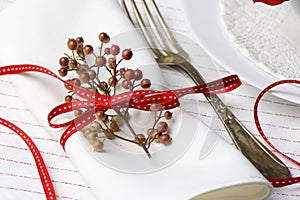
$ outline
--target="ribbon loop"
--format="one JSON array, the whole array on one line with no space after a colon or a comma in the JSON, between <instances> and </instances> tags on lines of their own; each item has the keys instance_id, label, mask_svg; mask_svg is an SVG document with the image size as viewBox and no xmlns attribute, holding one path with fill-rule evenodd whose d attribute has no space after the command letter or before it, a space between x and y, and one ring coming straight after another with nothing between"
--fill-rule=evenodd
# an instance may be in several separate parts
<instances>
[{"instance_id":1,"label":"ribbon loop","mask_svg":"<svg viewBox=\"0 0 300 200\"><path fill-rule=\"evenodd\" d=\"M58 124L54 123L52 123L52 120L56 117L63 114L77 110L83 108L94 108L95 106L95 102L83 101L76 101L72 102L67 102L59 105L54 108L49 112L48 117L48 122L51 128L61 128L70 125L73 120L73 119L69 121L62 123ZM103 107L104 110L106 110L110 107Z\"/></svg>"},{"instance_id":2,"label":"ribbon loop","mask_svg":"<svg viewBox=\"0 0 300 200\"><path fill-rule=\"evenodd\" d=\"M276 82L275 82L266 87L265 89L260 92L254 104L253 115L254 113L254 120L256 127L264 141L274 150L288 160L295 164L296 166L300 167L300 162L294 159L280 151L279 149L274 146L264 133L260 124L258 116L258 107L259 103L262 98L268 91L277 86L283 84L288 84L286 83L293 84L300 84L300 80L281 80ZM297 183L300 183L300 177L295 177L291 178L278 178L268 179L272 184L275 187L280 187L289 185Z\"/></svg>"}]
</instances>

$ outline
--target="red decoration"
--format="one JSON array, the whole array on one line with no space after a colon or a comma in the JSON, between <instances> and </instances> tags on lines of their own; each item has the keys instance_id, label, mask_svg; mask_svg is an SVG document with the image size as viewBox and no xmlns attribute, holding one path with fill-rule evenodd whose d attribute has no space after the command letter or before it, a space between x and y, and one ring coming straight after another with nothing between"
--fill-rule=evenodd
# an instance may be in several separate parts
<instances>
[{"instance_id":1,"label":"red decoration","mask_svg":"<svg viewBox=\"0 0 300 200\"><path fill-rule=\"evenodd\" d=\"M235 75L232 75L209 83L181 89L164 91L142 90L131 91L112 96L101 95L73 85L67 81L62 80L59 76L44 67L28 64L22 65L13 65L0 67L0 75L17 74L28 72L39 72L53 77L59 80L79 96L86 100L83 101L69 102L59 105L52 109L48 115L48 120L50 127L56 128L67 127L61 137L60 142L63 148L69 137L86 126L95 119L94 115L97 111L101 110L105 111L109 109L119 110L121 108L128 107L148 111L153 103L159 104L166 110L178 107L180 104L178 100L179 98L188 94L201 93L222 93L231 91L241 85L239 78ZM55 192L48 172L42 157L38 149L29 136L16 126L4 119L0 118L0 124L9 128L19 135L24 141L30 149L32 154L34 157L43 187L48 200L52 200L56 199ZM58 124L51 123L52 119L62 114L79 109L81 108L90 108L89 110L74 119L64 123Z\"/></svg>"},{"instance_id":2,"label":"red decoration","mask_svg":"<svg viewBox=\"0 0 300 200\"><path fill-rule=\"evenodd\" d=\"M293 159L285 154L279 150L272 144L264 133L261 127L258 117L258 105L262 97L270 90L274 87L275 87L282 84L291 83L300 84L300 81L298 80L283 80L270 84L272 85L267 86L264 90L261 91L256 100L254 106L254 120L257 128L259 132L262 137L270 147L287 159L295 164L299 167L300 167L300 162ZM289 185L293 184L298 183L300 182L300 177L294 177L292 178L278 178L268 179L272 184L275 187L280 187Z\"/></svg>"},{"instance_id":3,"label":"red decoration","mask_svg":"<svg viewBox=\"0 0 300 200\"><path fill-rule=\"evenodd\" d=\"M180 104L178 100L179 98L188 94L203 93L222 93L231 91L241 85L239 78L235 75L228 76L209 83L181 89L164 91L144 90L139 90L127 92L112 96L101 95L73 85L67 81L63 80L54 73L43 67L35 65L26 64L22 65L15 65L0 67L0 75L14 74L18 74L26 72L38 72L49 75L59 80L74 92L85 100L73 102L68 102L57 106L51 110L48 116L49 125L54 128L67 127L61 138L60 142L63 148L68 138L83 128L95 119L94 115L97 111L101 110L105 111L109 109L119 110L121 108L128 107L148 111L153 103L159 104L166 110L178 107ZM55 200L56 198L54 189L48 171L41 155L38 149L29 136L18 127L2 118L0 118L0 124L11 129L22 138L29 148L35 160L40 177L46 196L48 200ZM275 86L286 83L295 83L300 84L300 81L296 80L284 80L273 83L261 92L256 100L254 107L254 119L258 130L265 141L276 151L295 164L300 167L300 163L281 152L271 143L262 131L258 118L257 110L259 102L265 93ZM74 119L64 123L59 124L55 124L50 121L56 117L65 113L80 109L81 108L90 108L89 110ZM300 177L294 177L292 178L278 178L268 179L274 187L280 187L300 182Z\"/></svg>"},{"instance_id":4,"label":"red decoration","mask_svg":"<svg viewBox=\"0 0 300 200\"><path fill-rule=\"evenodd\" d=\"M287 0L253 0L254 3L259 2L260 2L273 6L278 5L286 1L289 1Z\"/></svg>"},{"instance_id":5,"label":"red decoration","mask_svg":"<svg viewBox=\"0 0 300 200\"><path fill-rule=\"evenodd\" d=\"M43 187L47 200L56 200L56 197L53 185L46 166L40 152L34 143L31 139L25 132L15 125L4 119L0 117L0 124L10 129L20 136L26 144L30 150L34 158L36 165Z\"/></svg>"}]
</instances>

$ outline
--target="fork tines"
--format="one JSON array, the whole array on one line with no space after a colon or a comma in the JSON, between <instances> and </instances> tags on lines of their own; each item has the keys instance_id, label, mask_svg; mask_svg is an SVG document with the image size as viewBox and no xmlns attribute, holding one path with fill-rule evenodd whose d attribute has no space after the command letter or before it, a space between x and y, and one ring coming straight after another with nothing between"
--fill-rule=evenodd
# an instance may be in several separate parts
<instances>
[{"instance_id":1,"label":"fork tines","mask_svg":"<svg viewBox=\"0 0 300 200\"><path fill-rule=\"evenodd\" d=\"M122 0L122 6L129 18L136 28L139 28L142 32L146 40L156 55L160 54L163 52L176 52L184 55L186 54L182 48L178 45L176 39L167 26L159 10L157 5L154 0L149 0L148 4L145 0L137 1L131 0L125 1L127 0Z\"/></svg>"}]
</instances>

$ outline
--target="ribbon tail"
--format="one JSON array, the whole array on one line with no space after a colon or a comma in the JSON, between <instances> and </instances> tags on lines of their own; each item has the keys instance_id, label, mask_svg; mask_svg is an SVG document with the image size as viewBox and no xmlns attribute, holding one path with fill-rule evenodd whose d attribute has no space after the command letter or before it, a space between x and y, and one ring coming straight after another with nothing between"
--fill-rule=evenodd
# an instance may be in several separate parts
<instances>
[{"instance_id":1,"label":"ribbon tail","mask_svg":"<svg viewBox=\"0 0 300 200\"><path fill-rule=\"evenodd\" d=\"M269 178L268 181L270 181L274 187L281 187L291 185L297 183L299 183L300 181L300 177L294 177L292 178Z\"/></svg>"},{"instance_id":2,"label":"ribbon tail","mask_svg":"<svg viewBox=\"0 0 300 200\"><path fill-rule=\"evenodd\" d=\"M19 135L29 148L34 158L36 165L43 187L46 196L48 200L55 200L56 198L55 192L50 176L44 161L37 147L31 139L25 132L15 125L4 119L0 117L0 124L10 129L16 133L18 135Z\"/></svg>"},{"instance_id":3,"label":"ribbon tail","mask_svg":"<svg viewBox=\"0 0 300 200\"><path fill-rule=\"evenodd\" d=\"M91 109L82 114L78 117L70 122L70 124L66 130L65 130L60 139L60 143L64 150L65 150L65 144L68 139L74 134L82 129L93 121L95 120L95 115L94 117L95 110Z\"/></svg>"}]
</instances>

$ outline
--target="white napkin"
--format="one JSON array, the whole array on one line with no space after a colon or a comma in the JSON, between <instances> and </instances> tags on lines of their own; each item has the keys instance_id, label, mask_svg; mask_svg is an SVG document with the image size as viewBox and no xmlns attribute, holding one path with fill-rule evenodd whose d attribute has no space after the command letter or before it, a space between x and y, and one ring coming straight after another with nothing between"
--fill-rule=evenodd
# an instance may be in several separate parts
<instances>
[{"instance_id":1,"label":"white napkin","mask_svg":"<svg viewBox=\"0 0 300 200\"><path fill-rule=\"evenodd\" d=\"M172 164L154 172L134 174L121 172L110 168L98 162L82 144L81 137L75 135L70 138L66 145L66 150L71 159L93 190L98 199L186 199L196 197L195 199L264 199L270 194L272 187L252 165L232 146L220 139L210 153L205 159L198 159L201 146L208 128L194 118L182 112L182 119L186 124L181 126L192 127L197 126L197 133L192 143L182 157ZM2 29L0 33L0 64L4 65L24 63L30 63L44 66L54 71L58 69L58 59L66 49L66 38L82 36L91 44L97 44L97 34L103 30L113 36L133 29L116 1L108 0L92 0L88 1L72 0L28 0L26 1L18 1L0 15L0 25ZM12 75L11 79L26 104L43 124L48 127L46 116L52 108L62 102L66 93L62 84L51 78L37 74ZM144 51L134 58L134 63L138 66L155 62L148 53ZM161 81L158 66L150 68L145 68L147 76L156 82ZM55 135L59 135L57 130L49 128L47 129ZM133 159L126 162L135 162ZM136 36L135 40L141 40Z\"/></svg>"}]
</instances>

